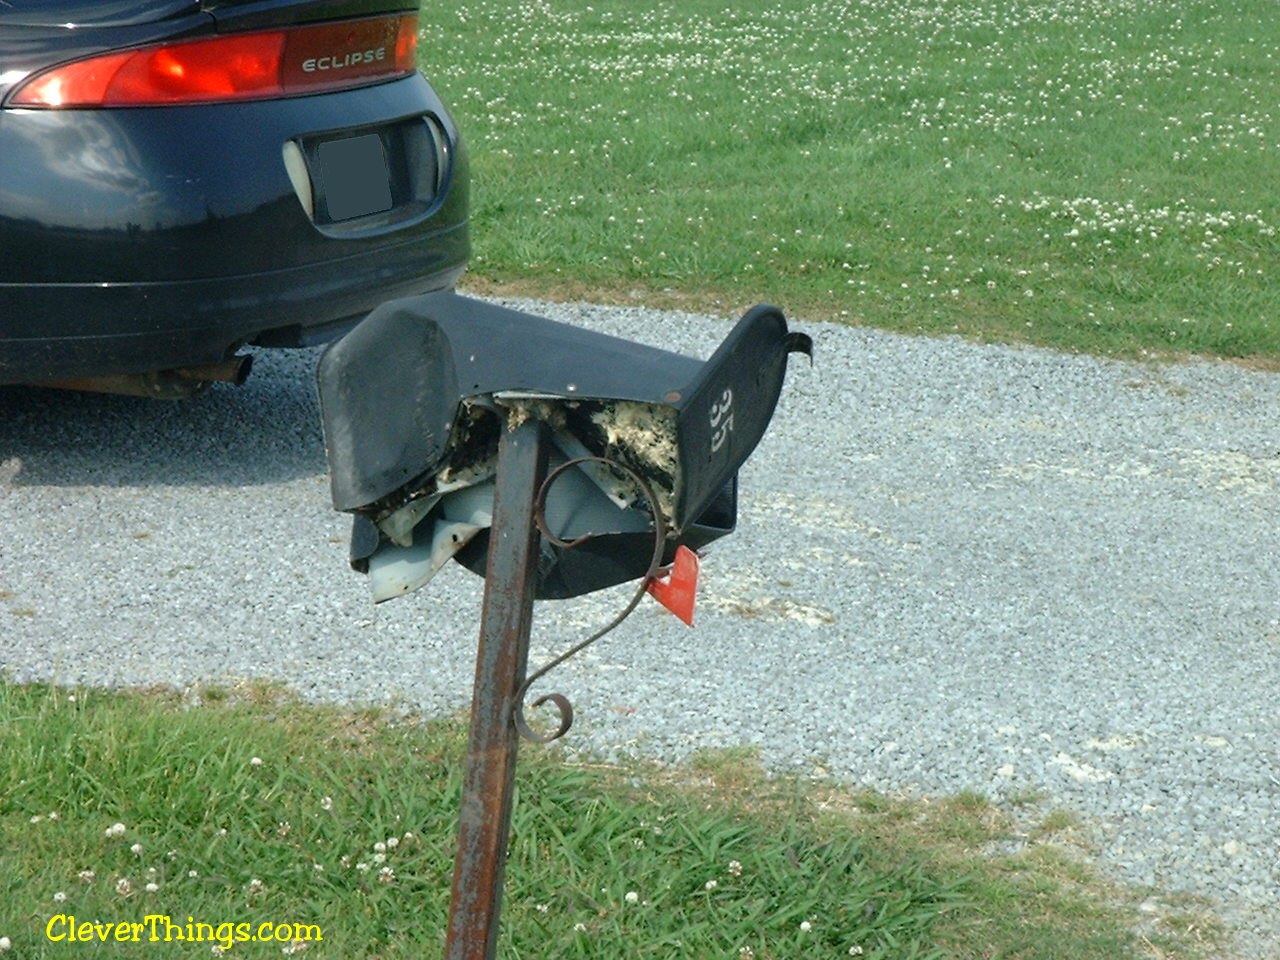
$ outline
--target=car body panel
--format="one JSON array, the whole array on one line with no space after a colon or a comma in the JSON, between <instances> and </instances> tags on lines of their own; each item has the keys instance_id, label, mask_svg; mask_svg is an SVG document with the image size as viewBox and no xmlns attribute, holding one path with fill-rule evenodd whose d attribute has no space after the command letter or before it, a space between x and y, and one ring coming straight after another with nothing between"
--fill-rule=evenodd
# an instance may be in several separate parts
<instances>
[{"instance_id":1,"label":"car body panel","mask_svg":"<svg viewBox=\"0 0 1280 960\"><path fill-rule=\"evenodd\" d=\"M457 142L458 135L425 80L416 76L378 86L317 96L245 103L85 111L13 110L0 115L0 151L7 160L0 171L0 283L169 281L265 272L325 259L340 260L376 246L402 222L353 224L339 242L310 220L293 188L280 151L287 141L360 135L431 117ZM419 220L439 215L441 225L457 226L466 219L466 162L454 150L453 166L441 201L415 213ZM50 198L70 181L77 187L75 204L53 203ZM222 141L228 129L236 129L239 139L231 149Z\"/></svg>"}]
</instances>

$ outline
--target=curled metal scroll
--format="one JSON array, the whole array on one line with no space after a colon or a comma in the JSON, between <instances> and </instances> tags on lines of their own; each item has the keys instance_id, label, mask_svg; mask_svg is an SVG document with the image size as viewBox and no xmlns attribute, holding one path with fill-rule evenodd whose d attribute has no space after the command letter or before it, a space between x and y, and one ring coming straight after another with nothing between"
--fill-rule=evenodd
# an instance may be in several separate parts
<instances>
[{"instance_id":1,"label":"curled metal scroll","mask_svg":"<svg viewBox=\"0 0 1280 960\"><path fill-rule=\"evenodd\" d=\"M526 677L517 690L513 702L513 722L521 736L532 742L549 743L563 736L571 727L574 716L572 704L562 693L550 693L539 697L531 704L535 708L551 702L556 708L559 715L558 727L550 733L540 733L532 728L525 718L525 698L531 685L559 665L607 634L623 622L640 603L651 580L656 577L661 567L666 540L665 527L651 486L639 473L622 463L604 457L588 456L570 460L558 466L548 474L539 490L535 506L535 522L541 535L555 547L571 549L590 539L589 535L565 541L552 533L547 525L544 511L549 490L557 478L567 470L583 463L596 462L625 474L636 483L643 493L652 516L654 533L654 546L650 563L633 596L623 610L605 626Z\"/></svg>"}]
</instances>

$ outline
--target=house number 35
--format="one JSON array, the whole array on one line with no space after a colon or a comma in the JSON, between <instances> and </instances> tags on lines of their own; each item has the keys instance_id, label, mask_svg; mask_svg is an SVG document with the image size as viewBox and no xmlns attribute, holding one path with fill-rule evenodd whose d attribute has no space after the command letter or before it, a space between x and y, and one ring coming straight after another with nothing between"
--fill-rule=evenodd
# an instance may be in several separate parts
<instances>
[{"instance_id":1,"label":"house number 35","mask_svg":"<svg viewBox=\"0 0 1280 960\"><path fill-rule=\"evenodd\" d=\"M711 452L718 452L723 446L733 429L733 414L732 410L733 396L731 389L726 389L717 403L712 404L710 412L710 425L712 429Z\"/></svg>"}]
</instances>

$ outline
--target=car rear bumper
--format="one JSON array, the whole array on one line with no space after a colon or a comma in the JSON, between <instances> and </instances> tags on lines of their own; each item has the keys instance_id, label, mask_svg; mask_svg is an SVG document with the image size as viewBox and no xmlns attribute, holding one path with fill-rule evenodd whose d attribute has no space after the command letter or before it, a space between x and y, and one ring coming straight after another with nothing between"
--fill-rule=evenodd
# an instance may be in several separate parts
<instances>
[{"instance_id":1,"label":"car rear bumper","mask_svg":"<svg viewBox=\"0 0 1280 960\"><path fill-rule=\"evenodd\" d=\"M244 276L154 283L0 285L0 316L43 316L39 337L14 337L0 331L0 384L32 383L83 376L129 373L216 362L247 342L276 347L303 346L333 339L384 300L452 287L463 272L469 251L469 231L466 222L441 233L334 261Z\"/></svg>"}]
</instances>

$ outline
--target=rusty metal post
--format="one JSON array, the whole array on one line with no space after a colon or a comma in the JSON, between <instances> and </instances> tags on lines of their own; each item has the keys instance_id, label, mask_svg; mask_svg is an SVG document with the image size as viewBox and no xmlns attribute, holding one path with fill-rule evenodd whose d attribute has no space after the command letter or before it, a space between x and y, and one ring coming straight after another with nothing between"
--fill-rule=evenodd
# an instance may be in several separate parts
<instances>
[{"instance_id":1,"label":"rusty metal post","mask_svg":"<svg viewBox=\"0 0 1280 960\"><path fill-rule=\"evenodd\" d=\"M509 836L518 736L512 717L515 695L526 674L538 553L538 535L534 518L536 497L547 467L543 424L532 420L504 433L500 440L493 514L471 716L469 747L464 776L445 960L493 960L496 954L505 864Z\"/></svg>"}]
</instances>

